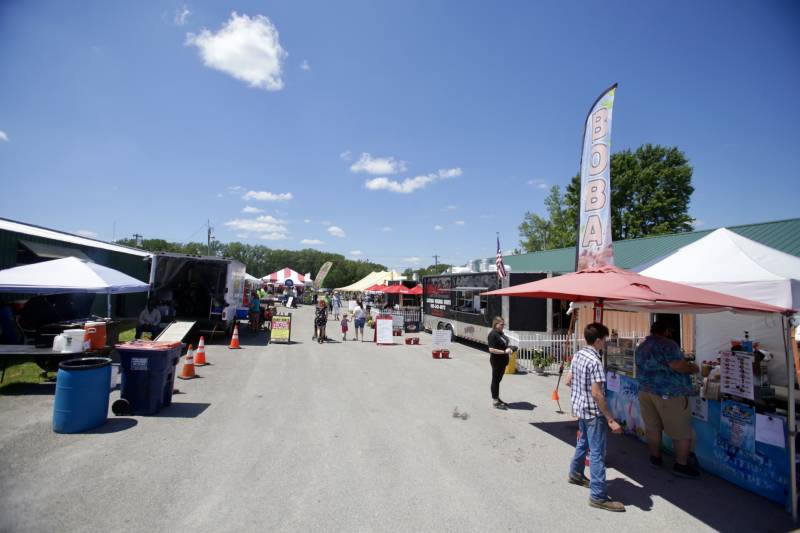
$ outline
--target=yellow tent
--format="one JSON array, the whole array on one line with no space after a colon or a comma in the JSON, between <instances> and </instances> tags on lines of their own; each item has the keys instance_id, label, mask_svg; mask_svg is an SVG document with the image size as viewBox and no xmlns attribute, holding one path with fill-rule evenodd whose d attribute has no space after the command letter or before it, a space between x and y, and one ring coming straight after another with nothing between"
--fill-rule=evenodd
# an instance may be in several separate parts
<instances>
[{"instance_id":1,"label":"yellow tent","mask_svg":"<svg viewBox=\"0 0 800 533\"><path fill-rule=\"evenodd\" d=\"M381 272L373 272L369 274L362 279L346 287L337 288L336 290L344 292L361 292L372 285L381 284L385 284L389 281L396 281L406 279L400 273L393 271L383 271Z\"/></svg>"}]
</instances>

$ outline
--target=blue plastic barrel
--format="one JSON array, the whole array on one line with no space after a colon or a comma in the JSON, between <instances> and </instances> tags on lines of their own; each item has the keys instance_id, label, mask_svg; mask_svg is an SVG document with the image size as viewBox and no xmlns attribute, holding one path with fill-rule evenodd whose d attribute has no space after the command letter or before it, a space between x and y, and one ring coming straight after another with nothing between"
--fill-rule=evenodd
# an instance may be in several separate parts
<instances>
[{"instance_id":1,"label":"blue plastic barrel","mask_svg":"<svg viewBox=\"0 0 800 533\"><path fill-rule=\"evenodd\" d=\"M111 374L111 359L101 357L88 357L68 360L60 362L57 377L53 416L53 430L58 433L75 433L89 430L104 424L107 419L109 396L109 386Z\"/></svg>"}]
</instances>

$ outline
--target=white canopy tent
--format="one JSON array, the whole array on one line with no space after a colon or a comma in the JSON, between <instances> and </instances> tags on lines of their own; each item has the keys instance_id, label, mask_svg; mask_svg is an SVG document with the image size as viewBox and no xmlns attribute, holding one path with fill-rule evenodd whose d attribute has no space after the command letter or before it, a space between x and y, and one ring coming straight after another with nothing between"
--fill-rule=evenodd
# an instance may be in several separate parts
<instances>
[{"instance_id":1,"label":"white canopy tent","mask_svg":"<svg viewBox=\"0 0 800 533\"><path fill-rule=\"evenodd\" d=\"M372 272L360 280L348 286L335 289L342 292L361 292L373 285L380 284L384 284L389 281L405 280L405 278L400 273L393 271L383 271L379 272Z\"/></svg>"},{"instance_id":2,"label":"white canopy tent","mask_svg":"<svg viewBox=\"0 0 800 533\"><path fill-rule=\"evenodd\" d=\"M800 258L779 251L721 228L641 270L642 275L678 282L795 310L800 309ZM695 332L695 348L699 358L730 348L730 339L741 339L746 330L751 338L760 342L762 348L776 355L769 367L769 383L787 387L789 436L789 457L795 457L795 409L794 390L795 386L793 356L787 349L786 320L776 315L752 316L726 312L717 314L696 315ZM793 461L789 461L792 518L797 521L796 472Z\"/></svg>"},{"instance_id":3,"label":"white canopy tent","mask_svg":"<svg viewBox=\"0 0 800 533\"><path fill-rule=\"evenodd\" d=\"M101 293L107 295L108 314L110 317L110 295L115 294L145 292L149 290L149 284L113 269L73 257L64 258L16 267L0 271L0 292L28 293L44 295L64 293Z\"/></svg>"},{"instance_id":4,"label":"white canopy tent","mask_svg":"<svg viewBox=\"0 0 800 533\"><path fill-rule=\"evenodd\" d=\"M800 258L779 251L741 236L723 228L717 230L640 271L642 275L686 284L785 308L800 309ZM730 340L742 338L746 330L752 338L758 340L763 348L775 355L775 360L770 366L770 383L787 386L786 368L782 363L785 359L785 345L779 317L772 315L744 315L726 312L722 313L696 315L695 348L698 356L715 354L730 347Z\"/></svg>"}]
</instances>

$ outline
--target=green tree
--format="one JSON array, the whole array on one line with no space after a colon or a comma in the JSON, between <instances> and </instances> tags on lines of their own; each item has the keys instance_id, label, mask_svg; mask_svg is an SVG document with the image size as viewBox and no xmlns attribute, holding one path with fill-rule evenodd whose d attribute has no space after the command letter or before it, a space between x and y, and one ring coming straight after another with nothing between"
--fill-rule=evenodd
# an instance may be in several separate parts
<instances>
[{"instance_id":1,"label":"green tree","mask_svg":"<svg viewBox=\"0 0 800 533\"><path fill-rule=\"evenodd\" d=\"M676 147L645 144L633 151L625 150L611 155L611 196L612 236L615 241L654 235L693 231L693 220L688 213L691 196L694 191L691 180L693 171L684 153ZM563 197L552 190L545 201L548 219L527 211L519 227L522 247L526 252L573 246L577 241L577 231L580 200L580 175L575 175L565 189Z\"/></svg>"},{"instance_id":2,"label":"green tree","mask_svg":"<svg viewBox=\"0 0 800 533\"><path fill-rule=\"evenodd\" d=\"M569 246L575 242L575 218L570 218L570 214L559 186L553 185L544 203L549 218L545 218L535 213L526 212L523 221L519 227L521 242L521 246L528 252Z\"/></svg>"},{"instance_id":3,"label":"green tree","mask_svg":"<svg viewBox=\"0 0 800 533\"><path fill-rule=\"evenodd\" d=\"M692 184L693 170L683 152L676 147L665 147L658 145L645 144L634 151L626 150L613 154L611 158L611 198L612 236L615 241L654 235L693 231L693 219L688 213L691 196L694 191ZM567 188L565 199L568 216L576 221L580 202L580 176L576 174Z\"/></svg>"}]
</instances>

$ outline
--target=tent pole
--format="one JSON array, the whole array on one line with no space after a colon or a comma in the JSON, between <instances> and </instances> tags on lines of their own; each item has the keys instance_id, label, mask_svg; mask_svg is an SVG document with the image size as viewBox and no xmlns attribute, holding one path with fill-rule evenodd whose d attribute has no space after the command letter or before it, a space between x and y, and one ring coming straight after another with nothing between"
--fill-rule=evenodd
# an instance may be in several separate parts
<instances>
[{"instance_id":1,"label":"tent pole","mask_svg":"<svg viewBox=\"0 0 800 533\"><path fill-rule=\"evenodd\" d=\"M109 292L107 292L107 318L111 319L111 293Z\"/></svg>"},{"instance_id":2,"label":"tent pole","mask_svg":"<svg viewBox=\"0 0 800 533\"><path fill-rule=\"evenodd\" d=\"M788 444L789 454L791 511L793 521L797 523L798 515L796 462L796 419L795 396L795 374L793 350L791 344L795 340L790 337L791 333L788 316L783 317L784 334L785 340L789 342L786 345L786 351L788 375L788 413L787 417L789 440Z\"/></svg>"}]
</instances>

